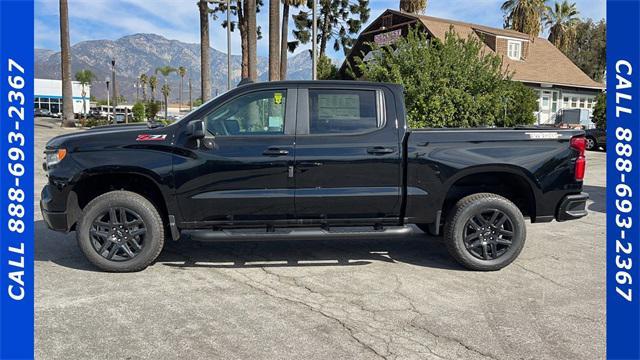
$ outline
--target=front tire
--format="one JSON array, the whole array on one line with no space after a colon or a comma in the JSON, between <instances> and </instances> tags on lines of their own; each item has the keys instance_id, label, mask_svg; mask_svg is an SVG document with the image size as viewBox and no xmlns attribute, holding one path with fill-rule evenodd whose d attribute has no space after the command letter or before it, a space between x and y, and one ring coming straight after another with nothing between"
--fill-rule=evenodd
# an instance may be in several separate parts
<instances>
[{"instance_id":1,"label":"front tire","mask_svg":"<svg viewBox=\"0 0 640 360\"><path fill-rule=\"evenodd\" d=\"M84 208L76 230L77 241L82 251L89 261L100 269L111 272L133 272L143 270L157 258L163 247L164 241L164 228L162 220L156 208L149 200L138 194L126 191L112 191L99 196L93 200Z\"/></svg>"},{"instance_id":2,"label":"front tire","mask_svg":"<svg viewBox=\"0 0 640 360\"><path fill-rule=\"evenodd\" d=\"M445 228L445 243L450 254L462 265L470 270L493 271L501 269L513 262L523 249L526 237L526 228L523 215L515 204L505 198L495 194L487 193L478 193L464 198L458 201L450 212Z\"/></svg>"}]
</instances>

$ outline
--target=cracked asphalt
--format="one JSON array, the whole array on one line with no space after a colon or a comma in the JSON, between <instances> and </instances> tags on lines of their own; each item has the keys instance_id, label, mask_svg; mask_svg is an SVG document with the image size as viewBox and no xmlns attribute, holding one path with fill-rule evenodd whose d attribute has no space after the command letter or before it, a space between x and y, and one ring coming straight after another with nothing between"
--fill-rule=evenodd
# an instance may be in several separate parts
<instances>
[{"instance_id":1,"label":"cracked asphalt","mask_svg":"<svg viewBox=\"0 0 640 360\"><path fill-rule=\"evenodd\" d=\"M520 257L506 269L491 273L469 272L457 265L448 255L440 239L418 234L402 239L374 240L253 242L204 244L186 241L168 244L157 262L143 272L127 274L102 273L88 263L75 243L75 234L61 234L47 230L38 211L35 215L35 284L36 358L48 359L354 359L605 359L605 153L589 152L585 190L591 194L588 217L568 223L528 224L528 241ZM36 119L36 205L46 178L40 167L45 142L54 135L78 130L61 129L51 120Z\"/></svg>"}]
</instances>

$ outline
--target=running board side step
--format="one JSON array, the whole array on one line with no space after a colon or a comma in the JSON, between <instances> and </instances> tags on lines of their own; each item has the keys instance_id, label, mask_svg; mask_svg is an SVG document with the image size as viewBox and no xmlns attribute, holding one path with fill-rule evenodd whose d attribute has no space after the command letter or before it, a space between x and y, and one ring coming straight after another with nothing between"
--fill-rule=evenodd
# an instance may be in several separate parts
<instances>
[{"instance_id":1,"label":"running board side step","mask_svg":"<svg viewBox=\"0 0 640 360\"><path fill-rule=\"evenodd\" d=\"M375 230L371 227L336 227L330 230L314 228L289 228L273 229L273 231L266 231L263 229L245 229L211 230L184 230L182 234L190 236L191 240L206 242L225 241L259 241L282 240L322 240L345 239L363 239L386 238L410 235L417 231L412 227L408 226L398 226L396 227L389 227L379 230Z\"/></svg>"}]
</instances>

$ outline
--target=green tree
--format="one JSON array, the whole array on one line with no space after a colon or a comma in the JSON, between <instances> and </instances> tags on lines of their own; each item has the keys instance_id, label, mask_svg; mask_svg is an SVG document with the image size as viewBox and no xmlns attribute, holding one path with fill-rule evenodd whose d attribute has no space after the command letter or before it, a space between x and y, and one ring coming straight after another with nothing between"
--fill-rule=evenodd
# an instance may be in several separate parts
<instances>
[{"instance_id":1,"label":"green tree","mask_svg":"<svg viewBox=\"0 0 640 360\"><path fill-rule=\"evenodd\" d=\"M599 129L606 129L606 109L607 97L605 92L598 94L596 102L593 113L593 121Z\"/></svg>"},{"instance_id":2,"label":"green tree","mask_svg":"<svg viewBox=\"0 0 640 360\"><path fill-rule=\"evenodd\" d=\"M580 69L596 81L603 81L606 69L606 22L602 20L596 23L593 20L589 19L585 21L579 21L575 27L575 35L572 41L564 52Z\"/></svg>"},{"instance_id":3,"label":"green tree","mask_svg":"<svg viewBox=\"0 0 640 360\"><path fill-rule=\"evenodd\" d=\"M164 100L164 104L165 120L168 119L168 98L170 94L171 90L169 85L166 82L162 87L161 91L163 95Z\"/></svg>"},{"instance_id":4,"label":"green tree","mask_svg":"<svg viewBox=\"0 0 640 360\"><path fill-rule=\"evenodd\" d=\"M155 92L157 88L158 82L157 77L154 75L153 75L149 77L149 84L151 91L151 101L153 102L155 99Z\"/></svg>"},{"instance_id":5,"label":"green tree","mask_svg":"<svg viewBox=\"0 0 640 360\"><path fill-rule=\"evenodd\" d=\"M400 0L399 6L401 11L409 13L420 14L424 13L426 9L428 4L428 0Z\"/></svg>"},{"instance_id":6,"label":"green tree","mask_svg":"<svg viewBox=\"0 0 640 360\"><path fill-rule=\"evenodd\" d=\"M84 119L86 120L87 116L86 101L85 102L86 92L86 86L90 86L92 82L95 78L95 75L89 70L81 70L75 74L76 81L80 82L81 86L81 95L83 99L83 109Z\"/></svg>"},{"instance_id":7,"label":"green tree","mask_svg":"<svg viewBox=\"0 0 640 360\"><path fill-rule=\"evenodd\" d=\"M325 55L328 42L333 41L333 48L336 52L342 49L345 54L349 53L354 42L356 36L360 31L363 25L369 20L370 14L369 0L319 0L318 32L319 50L319 58ZM304 44L308 43L311 39L312 17L311 12L302 11L294 17L294 22L296 29L293 33L298 42ZM314 0L307 0L307 7L311 8Z\"/></svg>"},{"instance_id":8,"label":"green tree","mask_svg":"<svg viewBox=\"0 0 640 360\"><path fill-rule=\"evenodd\" d=\"M533 116L535 97L532 91L526 91L520 86L511 83L509 74L502 71L501 56L483 53L483 45L477 38L461 39L453 30L447 33L444 40L434 39L428 41L424 33L413 28L406 37L397 41L393 47L382 47L372 44L373 58L367 62L357 59L357 68L364 79L381 82L397 83L404 86L409 125L414 128L429 127L511 126L517 123L530 124L535 120Z\"/></svg>"},{"instance_id":9,"label":"green tree","mask_svg":"<svg viewBox=\"0 0 640 360\"><path fill-rule=\"evenodd\" d=\"M139 77L139 81L141 88L142 86L143 97L143 101L146 101L147 99L146 87L149 81L149 79L147 75L145 74L141 74Z\"/></svg>"},{"instance_id":10,"label":"green tree","mask_svg":"<svg viewBox=\"0 0 640 360\"><path fill-rule=\"evenodd\" d=\"M231 13L237 20L227 24L226 19L222 23L222 27L226 29L227 26L231 26L231 31L234 32L236 28L239 29L241 41L241 52L242 56L241 75L242 78L250 78L250 61L257 62L257 57L251 55L252 51L255 56L255 50L252 50L254 45L257 46L256 41L262 38L261 33L261 27L256 25L256 13L259 13L262 5L263 7L263 0L235 0L230 7ZM226 3L217 3L219 4L211 9L212 16L217 20L217 14L226 12ZM250 26L253 30L253 35L249 36L250 32L249 30ZM257 63L252 65L252 69L257 69Z\"/></svg>"},{"instance_id":11,"label":"green tree","mask_svg":"<svg viewBox=\"0 0 640 360\"><path fill-rule=\"evenodd\" d=\"M497 125L505 127L511 127L519 125L526 125L536 123L536 118L534 114L538 109L538 97L534 90L526 86L520 82L515 81L505 80L502 88L499 93L502 101L502 107L498 110L503 114L498 115ZM500 115L503 115L501 120Z\"/></svg>"},{"instance_id":12,"label":"green tree","mask_svg":"<svg viewBox=\"0 0 640 360\"><path fill-rule=\"evenodd\" d=\"M133 105L132 110L133 118L133 122L140 122L144 121L145 117L145 106L143 102L137 102Z\"/></svg>"},{"instance_id":13,"label":"green tree","mask_svg":"<svg viewBox=\"0 0 640 360\"><path fill-rule=\"evenodd\" d=\"M155 118L157 114L160 110L160 105L158 101L152 100L145 103L145 115L146 115L148 119L155 119Z\"/></svg>"},{"instance_id":14,"label":"green tree","mask_svg":"<svg viewBox=\"0 0 640 360\"><path fill-rule=\"evenodd\" d=\"M319 80L326 80L337 79L337 75L338 69L336 65L335 66L328 56L322 56L318 59L317 76Z\"/></svg>"},{"instance_id":15,"label":"green tree","mask_svg":"<svg viewBox=\"0 0 640 360\"><path fill-rule=\"evenodd\" d=\"M185 67L184 66L180 66L177 71L177 72L181 79L180 84L179 104L179 108L181 112L181 109L183 101L182 95L183 97L184 79L185 74L186 76L187 71Z\"/></svg>"},{"instance_id":16,"label":"green tree","mask_svg":"<svg viewBox=\"0 0 640 360\"><path fill-rule=\"evenodd\" d=\"M505 14L505 20L504 27L528 34L534 38L538 36L542 28L542 19L547 9L546 0L507 0L502 4L501 9Z\"/></svg>"},{"instance_id":17,"label":"green tree","mask_svg":"<svg viewBox=\"0 0 640 360\"><path fill-rule=\"evenodd\" d=\"M555 2L554 7L550 7L544 17L545 24L550 30L548 39L559 49L564 52L568 49L575 36L576 24L580 21L578 17L579 13L574 2L570 4L567 0L565 0L561 3Z\"/></svg>"}]
</instances>

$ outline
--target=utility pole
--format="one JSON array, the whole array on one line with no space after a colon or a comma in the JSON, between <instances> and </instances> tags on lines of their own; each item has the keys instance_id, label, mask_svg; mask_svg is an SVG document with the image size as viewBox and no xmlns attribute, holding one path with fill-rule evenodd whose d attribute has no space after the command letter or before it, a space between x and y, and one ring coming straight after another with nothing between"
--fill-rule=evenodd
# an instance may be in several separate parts
<instances>
[{"instance_id":1,"label":"utility pole","mask_svg":"<svg viewBox=\"0 0 640 360\"><path fill-rule=\"evenodd\" d=\"M115 114L116 114L117 99L116 84L115 62L115 57L111 60L112 68L112 82L111 80L113 94L112 97L113 97L112 102L113 100L113 113L112 111L113 116L114 124L116 120Z\"/></svg>"},{"instance_id":2,"label":"utility pole","mask_svg":"<svg viewBox=\"0 0 640 360\"><path fill-rule=\"evenodd\" d=\"M312 46L312 80L317 80L317 52L316 48L317 36L317 0L313 0L312 11L312 42L311 40Z\"/></svg>"},{"instance_id":3,"label":"utility pole","mask_svg":"<svg viewBox=\"0 0 640 360\"><path fill-rule=\"evenodd\" d=\"M109 122L110 100L110 91L109 86L110 80L108 76L107 76L105 80L106 84L107 92L107 122Z\"/></svg>"},{"instance_id":4,"label":"utility pole","mask_svg":"<svg viewBox=\"0 0 640 360\"><path fill-rule=\"evenodd\" d=\"M189 89L189 109L191 112L192 108L192 103L193 105L192 96L192 87L191 78L190 76L188 81Z\"/></svg>"},{"instance_id":5,"label":"utility pole","mask_svg":"<svg viewBox=\"0 0 640 360\"><path fill-rule=\"evenodd\" d=\"M220 5L224 4L226 7L226 19L227 27L226 25L227 47L227 70L228 74L227 78L227 90L231 90L232 82L231 47L231 34L230 11L230 0L206 0L207 2Z\"/></svg>"}]
</instances>

